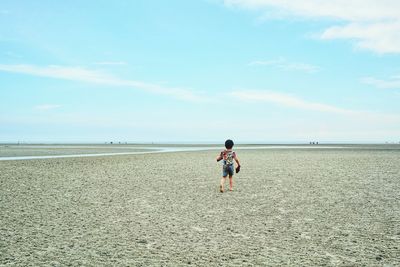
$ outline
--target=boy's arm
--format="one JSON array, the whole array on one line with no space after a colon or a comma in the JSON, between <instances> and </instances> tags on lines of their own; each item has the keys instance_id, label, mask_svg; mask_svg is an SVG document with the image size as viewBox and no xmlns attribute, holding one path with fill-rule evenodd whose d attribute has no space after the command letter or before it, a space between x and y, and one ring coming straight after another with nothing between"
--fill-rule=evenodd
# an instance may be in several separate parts
<instances>
[{"instance_id":1,"label":"boy's arm","mask_svg":"<svg viewBox=\"0 0 400 267\"><path fill-rule=\"evenodd\" d=\"M216 158L217 162L218 162L223 159L222 153L220 153L220 155Z\"/></svg>"},{"instance_id":2,"label":"boy's arm","mask_svg":"<svg viewBox=\"0 0 400 267\"><path fill-rule=\"evenodd\" d=\"M236 152L234 152L234 156L233 157L236 162L238 166L240 166L240 162L237 156Z\"/></svg>"},{"instance_id":3,"label":"boy's arm","mask_svg":"<svg viewBox=\"0 0 400 267\"><path fill-rule=\"evenodd\" d=\"M237 156L235 154L234 160L236 161L237 165L236 170L235 168L236 173L239 173L241 168L240 162Z\"/></svg>"},{"instance_id":4,"label":"boy's arm","mask_svg":"<svg viewBox=\"0 0 400 267\"><path fill-rule=\"evenodd\" d=\"M240 162L237 156L235 156L234 160L235 160L238 166L240 166Z\"/></svg>"}]
</instances>

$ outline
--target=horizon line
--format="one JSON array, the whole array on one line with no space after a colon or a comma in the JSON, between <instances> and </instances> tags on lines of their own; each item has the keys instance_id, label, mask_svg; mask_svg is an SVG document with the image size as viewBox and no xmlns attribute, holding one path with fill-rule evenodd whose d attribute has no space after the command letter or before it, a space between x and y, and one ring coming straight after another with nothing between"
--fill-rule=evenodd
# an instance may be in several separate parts
<instances>
[{"instance_id":1,"label":"horizon line","mask_svg":"<svg viewBox=\"0 0 400 267\"><path fill-rule=\"evenodd\" d=\"M223 141L156 141L152 142L146 141L96 141L92 142L82 141L62 141L64 142L56 141L0 141L0 145L219 145L217 144L223 145ZM333 145L340 145L344 144L349 145L375 145L394 144L400 145L400 141L323 141L311 140L309 141L252 141L254 142L248 141L239 141L235 142L235 145L322 145L326 144Z\"/></svg>"}]
</instances>

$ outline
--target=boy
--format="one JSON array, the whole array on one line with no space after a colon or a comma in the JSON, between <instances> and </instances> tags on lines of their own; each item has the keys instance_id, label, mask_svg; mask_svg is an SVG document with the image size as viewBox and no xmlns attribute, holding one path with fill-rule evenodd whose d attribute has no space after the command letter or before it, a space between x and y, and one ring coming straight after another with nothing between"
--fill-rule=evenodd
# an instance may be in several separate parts
<instances>
[{"instance_id":1,"label":"boy","mask_svg":"<svg viewBox=\"0 0 400 267\"><path fill-rule=\"evenodd\" d=\"M216 159L218 163L221 160L223 160L223 173L220 185L220 192L223 193L224 191L224 186L226 178L229 174L229 179L230 191L233 191L233 183L234 165L234 161L236 161L237 165L236 172L237 174L240 170L240 165L239 160L236 154L232 149L234 145L233 141L229 139L225 141L225 147L226 149L220 153L220 154Z\"/></svg>"}]
</instances>

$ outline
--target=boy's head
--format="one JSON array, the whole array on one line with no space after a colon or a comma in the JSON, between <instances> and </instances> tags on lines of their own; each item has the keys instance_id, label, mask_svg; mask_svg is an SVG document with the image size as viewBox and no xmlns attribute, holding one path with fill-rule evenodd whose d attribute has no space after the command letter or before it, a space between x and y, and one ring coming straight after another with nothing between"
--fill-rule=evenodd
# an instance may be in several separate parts
<instances>
[{"instance_id":1,"label":"boy's head","mask_svg":"<svg viewBox=\"0 0 400 267\"><path fill-rule=\"evenodd\" d=\"M231 140L229 139L225 141L225 145L226 149L232 149L233 145L234 147L234 142Z\"/></svg>"}]
</instances>

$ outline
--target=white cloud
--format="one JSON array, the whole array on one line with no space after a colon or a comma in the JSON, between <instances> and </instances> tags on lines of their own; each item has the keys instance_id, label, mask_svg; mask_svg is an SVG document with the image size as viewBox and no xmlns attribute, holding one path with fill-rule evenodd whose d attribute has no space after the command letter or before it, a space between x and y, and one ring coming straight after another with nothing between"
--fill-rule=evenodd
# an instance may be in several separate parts
<instances>
[{"instance_id":1,"label":"white cloud","mask_svg":"<svg viewBox=\"0 0 400 267\"><path fill-rule=\"evenodd\" d=\"M279 69L287 71L301 71L309 73L314 73L319 71L320 67L309 64L296 62L290 62L283 58L278 58L280 59L263 61L262 60L250 62L248 65L251 66L273 66Z\"/></svg>"},{"instance_id":2,"label":"white cloud","mask_svg":"<svg viewBox=\"0 0 400 267\"><path fill-rule=\"evenodd\" d=\"M43 105L38 105L34 107L34 109L42 111L44 111L56 109L61 107L61 105L53 104L41 104Z\"/></svg>"},{"instance_id":3,"label":"white cloud","mask_svg":"<svg viewBox=\"0 0 400 267\"><path fill-rule=\"evenodd\" d=\"M378 88L389 89L400 89L400 76L393 76L388 79L387 80L374 78L375 77L365 77L361 79L361 82L374 86Z\"/></svg>"},{"instance_id":4,"label":"white cloud","mask_svg":"<svg viewBox=\"0 0 400 267\"><path fill-rule=\"evenodd\" d=\"M355 114L359 112L350 110L337 107L330 105L305 101L300 98L291 95L270 91L261 91L251 90L253 91L245 90L247 91L241 90L243 91L234 91L229 94L235 98L243 101L266 102L276 104L282 106L299 109L323 112L327 112L345 114Z\"/></svg>"},{"instance_id":5,"label":"white cloud","mask_svg":"<svg viewBox=\"0 0 400 267\"><path fill-rule=\"evenodd\" d=\"M327 29L322 33L321 38L324 39L356 39L356 46L360 48L371 50L380 53L400 53L400 20L395 22L369 23L353 23L342 26L334 26Z\"/></svg>"},{"instance_id":6,"label":"white cloud","mask_svg":"<svg viewBox=\"0 0 400 267\"><path fill-rule=\"evenodd\" d=\"M312 18L317 17L325 17L350 21L382 20L399 18L400 2L396 0L333 0L329 1L323 0L225 0L224 3L229 6L240 6L253 9L266 8L276 8L275 12L278 11L286 12L286 14Z\"/></svg>"},{"instance_id":7,"label":"white cloud","mask_svg":"<svg viewBox=\"0 0 400 267\"><path fill-rule=\"evenodd\" d=\"M320 37L323 39L348 39L355 40L355 45L360 48L371 50L378 53L400 53L400 1L394 0L332 0L330 1L322 0L226 0L223 2L228 6L235 6L252 9L260 10L268 15L266 17L291 17L295 16L299 18L312 19L318 19L322 18L340 21L340 25L334 25L324 30Z\"/></svg>"},{"instance_id":8,"label":"white cloud","mask_svg":"<svg viewBox=\"0 0 400 267\"><path fill-rule=\"evenodd\" d=\"M90 70L80 67L74 67L56 66L52 65L43 67L32 65L8 65L0 64L0 71L25 74L36 76L84 82L100 84L100 85L117 86L130 87L151 93L170 96L178 99L190 101L208 101L209 99L202 95L191 90L181 88L167 87L156 84L133 80L123 79L98 71Z\"/></svg>"},{"instance_id":9,"label":"white cloud","mask_svg":"<svg viewBox=\"0 0 400 267\"><path fill-rule=\"evenodd\" d=\"M397 132L400 129L395 125L400 125L400 116L396 114L392 114L361 110L353 110L322 103L306 101L296 96L270 91L250 90L239 90L229 93L230 96L240 101L259 103L271 103L276 105L300 110L313 111L321 113L327 113L339 115L339 117L347 120L350 122L349 127L373 127L375 132L380 129L390 129L394 127ZM346 130L342 131L346 133Z\"/></svg>"}]
</instances>

